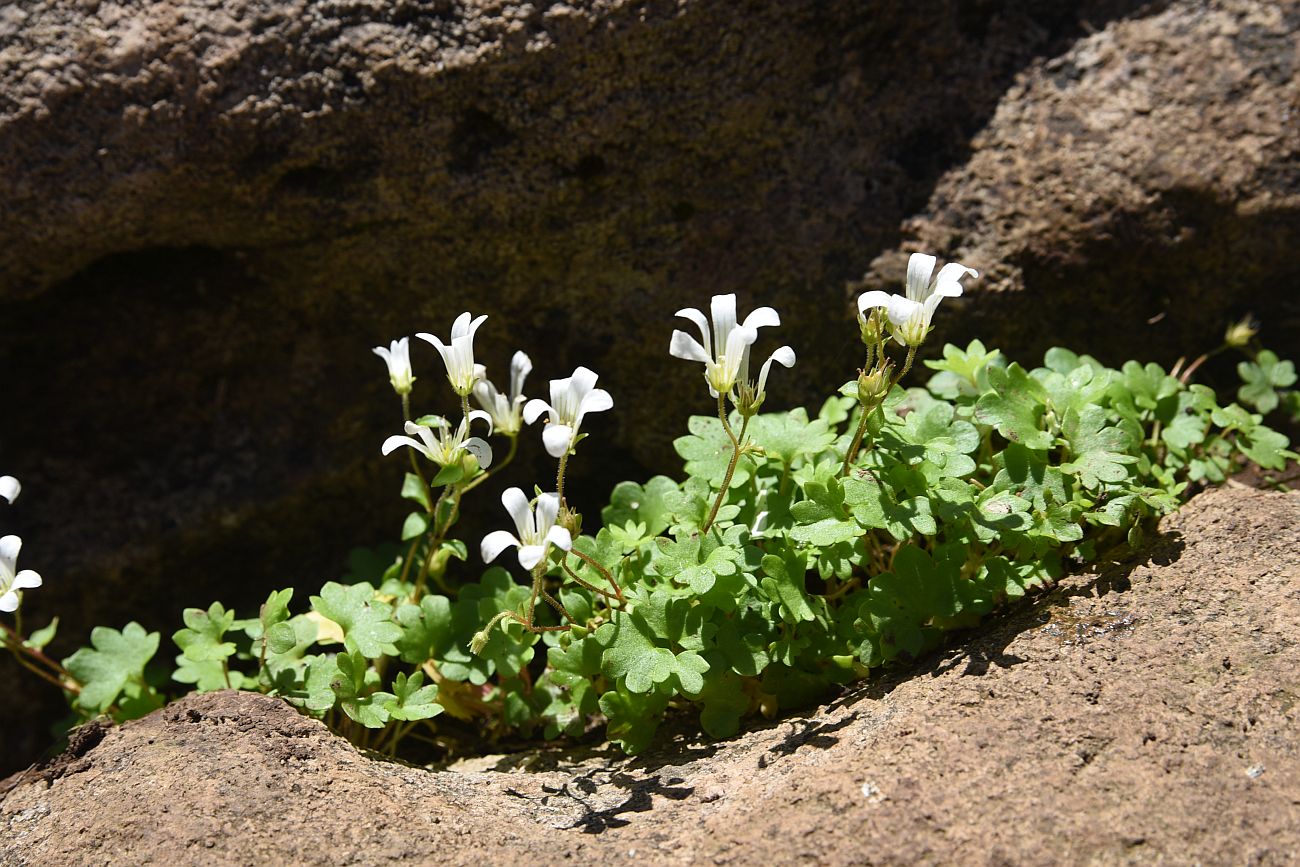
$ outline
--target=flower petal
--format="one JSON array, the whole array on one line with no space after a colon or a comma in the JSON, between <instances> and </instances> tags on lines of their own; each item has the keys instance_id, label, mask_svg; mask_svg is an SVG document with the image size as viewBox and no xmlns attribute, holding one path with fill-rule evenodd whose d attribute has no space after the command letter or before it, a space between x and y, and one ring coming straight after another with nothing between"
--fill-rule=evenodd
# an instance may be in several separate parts
<instances>
[{"instance_id":1,"label":"flower petal","mask_svg":"<svg viewBox=\"0 0 1300 867\"><path fill-rule=\"evenodd\" d=\"M32 570L23 570L16 575L11 589L28 589L40 587L42 584L42 578L38 573Z\"/></svg>"},{"instance_id":2,"label":"flower petal","mask_svg":"<svg viewBox=\"0 0 1300 867\"><path fill-rule=\"evenodd\" d=\"M967 267L959 263L948 263L940 270L935 282L935 294L950 297L957 297L962 295L964 288L959 280L968 274L974 278L978 278L979 274L976 270Z\"/></svg>"},{"instance_id":3,"label":"flower petal","mask_svg":"<svg viewBox=\"0 0 1300 867\"><path fill-rule=\"evenodd\" d=\"M540 562L545 553L545 546L541 545L521 545L518 554L519 563L525 570L530 570Z\"/></svg>"},{"instance_id":4,"label":"flower petal","mask_svg":"<svg viewBox=\"0 0 1300 867\"><path fill-rule=\"evenodd\" d=\"M762 365L757 385L757 394L764 394L766 383L773 360L787 368L792 368L796 361L794 350L788 346L781 346Z\"/></svg>"},{"instance_id":5,"label":"flower petal","mask_svg":"<svg viewBox=\"0 0 1300 867\"><path fill-rule=\"evenodd\" d=\"M528 401L523 410L523 418L525 423L532 424L544 414L550 413L553 414L554 412L550 404L539 398L535 398Z\"/></svg>"},{"instance_id":6,"label":"flower petal","mask_svg":"<svg viewBox=\"0 0 1300 867\"><path fill-rule=\"evenodd\" d=\"M429 450L421 443L410 437L394 435L387 438L383 443L381 447L381 453L386 456L399 447L405 445L413 448L427 457L429 457Z\"/></svg>"},{"instance_id":7,"label":"flower petal","mask_svg":"<svg viewBox=\"0 0 1300 867\"><path fill-rule=\"evenodd\" d=\"M528 498L519 487L511 487L502 492L501 501L514 522L520 539L525 539L533 528L533 517Z\"/></svg>"},{"instance_id":8,"label":"flower petal","mask_svg":"<svg viewBox=\"0 0 1300 867\"><path fill-rule=\"evenodd\" d=\"M714 328L714 345L715 351L729 344L729 336L737 324L736 303L736 295L732 293L721 295L714 295L711 300L711 315Z\"/></svg>"},{"instance_id":9,"label":"flower petal","mask_svg":"<svg viewBox=\"0 0 1300 867\"><path fill-rule=\"evenodd\" d=\"M569 450L574 433L574 429L567 425L553 424L545 427L543 431L543 439L546 450L550 456L558 458L566 454Z\"/></svg>"},{"instance_id":10,"label":"flower petal","mask_svg":"<svg viewBox=\"0 0 1300 867\"><path fill-rule=\"evenodd\" d=\"M583 397L594 388L599 375L584 366L578 366L570 378L569 390L579 398Z\"/></svg>"},{"instance_id":11,"label":"flower petal","mask_svg":"<svg viewBox=\"0 0 1300 867\"><path fill-rule=\"evenodd\" d=\"M743 323L744 326L752 329L756 329L760 327L780 326L780 317L776 310L770 307L760 307L749 314L745 319Z\"/></svg>"},{"instance_id":12,"label":"flower petal","mask_svg":"<svg viewBox=\"0 0 1300 867\"><path fill-rule=\"evenodd\" d=\"M491 464L493 459L493 453L490 444L481 438L477 437L471 437L464 442L463 448L475 457L481 468L486 470Z\"/></svg>"},{"instance_id":13,"label":"flower petal","mask_svg":"<svg viewBox=\"0 0 1300 867\"><path fill-rule=\"evenodd\" d=\"M15 591L11 590L0 596L0 612L9 613L16 611L19 605L19 600L18 595Z\"/></svg>"},{"instance_id":14,"label":"flower petal","mask_svg":"<svg viewBox=\"0 0 1300 867\"><path fill-rule=\"evenodd\" d=\"M467 426L472 424L475 420L482 420L487 424L489 436L493 431L493 422L492 417L489 413L482 410L471 410L466 419Z\"/></svg>"},{"instance_id":15,"label":"flower petal","mask_svg":"<svg viewBox=\"0 0 1300 867\"><path fill-rule=\"evenodd\" d=\"M702 344L683 331L675 330L671 335L669 354L674 357L686 360L707 363L713 360Z\"/></svg>"},{"instance_id":16,"label":"flower petal","mask_svg":"<svg viewBox=\"0 0 1300 867\"><path fill-rule=\"evenodd\" d=\"M697 326L701 334L702 345L706 355L711 355L712 349L712 341L707 317L699 310L694 308L685 308L677 311L675 315L689 320Z\"/></svg>"},{"instance_id":17,"label":"flower petal","mask_svg":"<svg viewBox=\"0 0 1300 867\"><path fill-rule=\"evenodd\" d=\"M522 351L516 351L511 359L510 370L510 397L512 402L518 399L522 394L522 389L526 378L531 371L533 366L530 357Z\"/></svg>"},{"instance_id":18,"label":"flower petal","mask_svg":"<svg viewBox=\"0 0 1300 867\"><path fill-rule=\"evenodd\" d=\"M481 540L480 550L483 561L489 563L495 560L504 549L513 546L518 547L521 543L506 530L498 530L490 533Z\"/></svg>"},{"instance_id":19,"label":"flower petal","mask_svg":"<svg viewBox=\"0 0 1300 867\"><path fill-rule=\"evenodd\" d=\"M917 303L925 298L929 291L930 279L937 261L936 257L920 253L913 253L909 258L906 275L906 298Z\"/></svg>"},{"instance_id":20,"label":"flower petal","mask_svg":"<svg viewBox=\"0 0 1300 867\"><path fill-rule=\"evenodd\" d=\"M543 493L537 498L536 513L536 530L538 534L543 534L549 531L555 524L558 515L560 504L558 493Z\"/></svg>"},{"instance_id":21,"label":"flower petal","mask_svg":"<svg viewBox=\"0 0 1300 867\"><path fill-rule=\"evenodd\" d=\"M22 544L21 538L15 535L7 535L0 539L0 570L13 574L16 560L20 552Z\"/></svg>"},{"instance_id":22,"label":"flower petal","mask_svg":"<svg viewBox=\"0 0 1300 867\"><path fill-rule=\"evenodd\" d=\"M546 535L545 540L559 548L566 551L570 550L572 546L572 539L570 531L564 527L556 526L552 526Z\"/></svg>"},{"instance_id":23,"label":"flower petal","mask_svg":"<svg viewBox=\"0 0 1300 867\"><path fill-rule=\"evenodd\" d=\"M609 410L613 407L612 396L604 389L595 388L588 392L582 399L579 405L577 416L579 420L588 412L597 412Z\"/></svg>"},{"instance_id":24,"label":"flower petal","mask_svg":"<svg viewBox=\"0 0 1300 867\"><path fill-rule=\"evenodd\" d=\"M891 302L891 298L900 297L880 290L874 290L863 293L858 299L858 309L860 313L865 314L868 309L875 308L888 308Z\"/></svg>"},{"instance_id":25,"label":"flower petal","mask_svg":"<svg viewBox=\"0 0 1300 867\"><path fill-rule=\"evenodd\" d=\"M13 503L19 495L21 490L21 485L15 477L6 475L7 476L0 476L0 497L4 497L9 503Z\"/></svg>"}]
</instances>

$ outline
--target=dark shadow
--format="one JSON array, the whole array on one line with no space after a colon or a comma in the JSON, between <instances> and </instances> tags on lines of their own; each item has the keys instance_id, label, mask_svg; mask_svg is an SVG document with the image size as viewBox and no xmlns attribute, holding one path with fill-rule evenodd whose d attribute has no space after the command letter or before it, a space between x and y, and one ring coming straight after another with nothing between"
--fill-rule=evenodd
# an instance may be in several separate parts
<instances>
[{"instance_id":1,"label":"dark shadow","mask_svg":"<svg viewBox=\"0 0 1300 867\"><path fill-rule=\"evenodd\" d=\"M694 794L694 787L679 785L685 781L675 776L662 781L659 776L647 778L616 772L592 771L558 787L542 786L548 797L560 797L578 803L585 814L571 825L569 829L581 829L583 833L596 834L629 824L626 814L650 812L653 808L653 797L657 796L673 800L683 800ZM610 786L625 790L628 794L625 800L613 807L598 809L588 801L598 790ZM507 789L508 793L518 797L536 800L513 789ZM598 781L598 775L606 778Z\"/></svg>"}]
</instances>

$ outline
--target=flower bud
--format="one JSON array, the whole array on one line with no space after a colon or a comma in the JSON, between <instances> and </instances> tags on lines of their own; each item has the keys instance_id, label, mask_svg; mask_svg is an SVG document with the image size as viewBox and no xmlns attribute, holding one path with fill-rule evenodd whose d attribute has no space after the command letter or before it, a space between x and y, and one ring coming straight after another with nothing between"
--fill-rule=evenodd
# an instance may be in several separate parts
<instances>
[{"instance_id":1,"label":"flower bud","mask_svg":"<svg viewBox=\"0 0 1300 867\"><path fill-rule=\"evenodd\" d=\"M879 405L887 394L891 385L892 363L887 362L882 366L877 366L871 372L861 371L858 380L858 398L861 405L869 408Z\"/></svg>"},{"instance_id":2,"label":"flower bud","mask_svg":"<svg viewBox=\"0 0 1300 867\"><path fill-rule=\"evenodd\" d=\"M874 308L868 316L859 315L860 333L864 344L868 347L878 346L883 341L881 308Z\"/></svg>"},{"instance_id":3,"label":"flower bud","mask_svg":"<svg viewBox=\"0 0 1300 867\"><path fill-rule=\"evenodd\" d=\"M569 531L571 538L576 540L581 533L582 523L582 515L568 506L566 501L561 507L556 521L556 525Z\"/></svg>"},{"instance_id":4,"label":"flower bud","mask_svg":"<svg viewBox=\"0 0 1300 867\"><path fill-rule=\"evenodd\" d=\"M1249 315L1236 322L1231 324L1225 334L1224 341L1227 346L1235 348L1245 347L1258 334L1259 322Z\"/></svg>"}]
</instances>

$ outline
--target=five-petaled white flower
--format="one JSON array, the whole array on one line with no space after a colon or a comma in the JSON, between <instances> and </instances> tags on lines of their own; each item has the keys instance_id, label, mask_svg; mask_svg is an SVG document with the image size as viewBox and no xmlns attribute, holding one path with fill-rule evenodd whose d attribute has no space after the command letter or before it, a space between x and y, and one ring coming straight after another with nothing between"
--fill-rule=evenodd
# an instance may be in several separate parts
<instances>
[{"instance_id":1,"label":"five-petaled white flower","mask_svg":"<svg viewBox=\"0 0 1300 867\"><path fill-rule=\"evenodd\" d=\"M475 377L475 368L473 348L474 333L488 316L472 317L469 312L464 312L453 323L449 347L445 345L434 335L427 333L417 333L417 337L433 345L441 356L447 369L448 378L457 394L468 396L473 388Z\"/></svg>"},{"instance_id":2,"label":"five-petaled white flower","mask_svg":"<svg viewBox=\"0 0 1300 867\"><path fill-rule=\"evenodd\" d=\"M494 384L485 378L486 369L481 365L476 365L476 381L473 388L474 397L491 417L496 431L505 436L516 436L522 427L522 409L526 399L522 393L523 384L532 367L531 359L523 351L517 351L512 358L510 368L510 387L508 396L500 393Z\"/></svg>"},{"instance_id":3,"label":"five-petaled white flower","mask_svg":"<svg viewBox=\"0 0 1300 867\"><path fill-rule=\"evenodd\" d=\"M978 272L959 263L950 263L944 266L932 280L937 257L914 252L909 259L906 278L906 297L877 290L867 292L858 298L859 314L865 317L870 308L885 308L890 321L894 339L903 346L916 347L923 342L930 328L935 309L944 297L959 297L964 291L960 279L967 275L978 278Z\"/></svg>"},{"instance_id":4,"label":"five-petaled white flower","mask_svg":"<svg viewBox=\"0 0 1300 867\"><path fill-rule=\"evenodd\" d=\"M398 395L405 395L410 393L414 380L409 351L409 338L405 337L390 342L390 348L376 347L371 350L383 359L387 365L392 386Z\"/></svg>"},{"instance_id":5,"label":"five-petaled white flower","mask_svg":"<svg viewBox=\"0 0 1300 867\"><path fill-rule=\"evenodd\" d=\"M527 402L523 414L524 422L531 424L544 413L549 413L542 438L548 454L557 458L564 456L570 451L578 435L583 418L587 413L609 410L613 405L612 397L604 389L594 388L599 375L580 365L569 378L550 380L551 403L536 398Z\"/></svg>"},{"instance_id":6,"label":"five-petaled white flower","mask_svg":"<svg viewBox=\"0 0 1300 867\"><path fill-rule=\"evenodd\" d=\"M0 477L0 497L4 498L11 504L16 500L21 490L21 485L15 477L6 475Z\"/></svg>"},{"instance_id":7,"label":"five-petaled white flower","mask_svg":"<svg viewBox=\"0 0 1300 867\"><path fill-rule=\"evenodd\" d=\"M479 437L467 437L470 423L476 419L481 419L486 422L491 434L492 422L488 414L479 410L473 410L460 424L454 433L448 420L440 416L425 416L419 423L407 421L404 428L407 434L418 436L419 441L409 436L390 435L382 444L381 453L386 456L402 445L413 448L431 461L443 467L459 462L462 452L468 452L476 458L481 468L486 469L492 462L492 449L486 441Z\"/></svg>"},{"instance_id":8,"label":"five-petaled white flower","mask_svg":"<svg viewBox=\"0 0 1300 867\"><path fill-rule=\"evenodd\" d=\"M675 315L690 320L700 329L702 342L679 330L673 332L670 343L670 354L675 357L704 363L706 367L705 377L713 397L731 393L736 383L748 381L750 347L757 339L757 328L780 325L779 315L771 307L762 307L750 313L741 324L737 322L736 298L734 294L714 295L711 302L712 333L708 318L698 309L688 308L677 311ZM788 347L780 347L765 364L760 375L759 393L764 388L771 361L775 360L788 367L794 364L794 352Z\"/></svg>"},{"instance_id":9,"label":"five-petaled white flower","mask_svg":"<svg viewBox=\"0 0 1300 867\"><path fill-rule=\"evenodd\" d=\"M553 544L564 551L570 550L572 542L570 531L555 524L560 506L558 493L544 493L539 495L535 509L530 507L528 498L519 487L513 487L504 491L500 499L515 522L518 537L503 529L490 533L481 541L481 554L484 562L492 562L506 547L517 546L520 566L530 570L545 558L549 545Z\"/></svg>"},{"instance_id":10,"label":"five-petaled white flower","mask_svg":"<svg viewBox=\"0 0 1300 867\"><path fill-rule=\"evenodd\" d=\"M21 539L15 535L0 537L0 612L14 612L19 607L20 599L18 591L40 587L42 583L41 575L31 570L16 571L16 560L22 545Z\"/></svg>"}]
</instances>

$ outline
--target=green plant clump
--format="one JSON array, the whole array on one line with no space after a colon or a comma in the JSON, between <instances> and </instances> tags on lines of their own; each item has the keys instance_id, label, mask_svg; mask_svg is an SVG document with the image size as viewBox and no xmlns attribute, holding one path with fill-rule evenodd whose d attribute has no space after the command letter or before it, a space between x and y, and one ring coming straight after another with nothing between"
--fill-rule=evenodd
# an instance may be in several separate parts
<instances>
[{"instance_id":1,"label":"green plant clump","mask_svg":"<svg viewBox=\"0 0 1300 867\"><path fill-rule=\"evenodd\" d=\"M909 267L906 296L869 293L860 302L864 368L816 410L761 412L771 364L794 365L794 351L781 346L751 379L749 354L761 328L780 324L770 307L738 320L734 296L715 296L710 313L683 311L703 340L675 331L671 354L701 363L717 414L693 417L675 447L684 462L683 477L620 482L595 529L564 500L565 474L588 416L614 404L585 367L551 383L550 401L526 401L521 392L532 362L517 352L506 394L491 385L473 359L473 335L485 317L457 319L450 344L422 334L441 354L461 409L459 422L411 414L412 375L406 338L380 350L407 416L406 435L390 437L382 451L406 449L411 461L400 494L414 504L396 548L354 552L351 575L296 605L294 589L275 590L254 617L240 617L220 604L185 611L171 679L199 691L234 688L280 696L365 746L394 754L414 740L446 747L457 730L490 740L517 735L579 736L604 720L607 737L631 754L646 748L669 708L698 713L701 727L714 738L734 734L748 715L802 707L882 666L916 659L1003 606L1124 545L1136 545L1150 519L1173 510L1192 486L1223 481L1246 461L1276 471L1296 456L1258 414L1293 403L1294 367L1263 350L1242 365L1241 404L1221 404L1212 389L1187 381L1201 359L1182 372L1130 361L1117 370L1063 348L1048 351L1041 366L1026 368L978 342L944 348L923 388L903 386L941 298L960 294L967 268L949 264L931 281L934 259L917 255ZM121 631L96 628L91 644L60 663L43 655L54 625L23 639L21 625L5 629L6 644L30 670L64 689L80 716L134 717L162 704L164 682L146 673L161 639L133 623ZM475 553L452 535L463 499L514 457L524 425L544 419L543 445L558 462L554 489L501 494L515 527L488 534ZM493 560L514 547L525 583L499 564L480 570L454 561ZM508 456L495 466L489 441L469 435L474 424L508 442ZM16 593L10 557L0 591Z\"/></svg>"}]
</instances>

